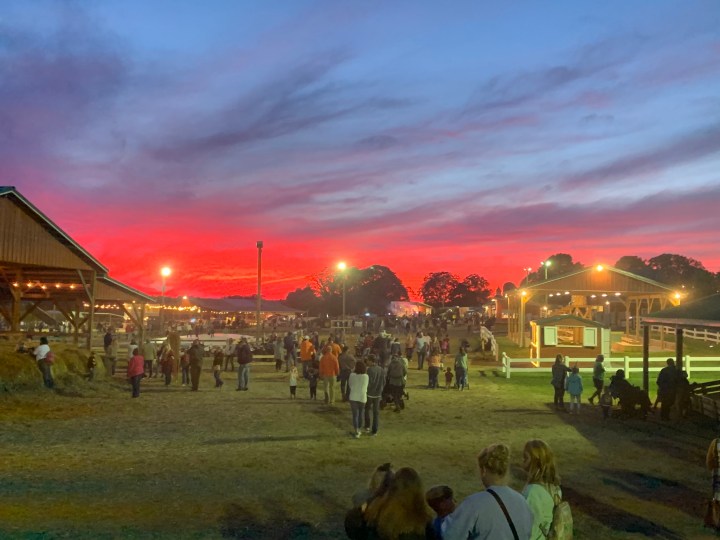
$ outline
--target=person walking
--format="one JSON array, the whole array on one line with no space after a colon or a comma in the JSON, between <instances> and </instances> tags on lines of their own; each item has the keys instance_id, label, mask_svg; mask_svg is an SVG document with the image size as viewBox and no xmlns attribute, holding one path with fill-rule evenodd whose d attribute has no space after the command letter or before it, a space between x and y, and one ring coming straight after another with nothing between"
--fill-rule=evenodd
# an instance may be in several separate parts
<instances>
[{"instance_id":1,"label":"person walking","mask_svg":"<svg viewBox=\"0 0 720 540\"><path fill-rule=\"evenodd\" d=\"M385 372L381 367L377 365L375 355L369 354L366 360L368 380L367 397L364 413L364 430L372 436L377 435L379 427L379 420L380 402L382 397L386 376Z\"/></svg>"},{"instance_id":2,"label":"person walking","mask_svg":"<svg viewBox=\"0 0 720 540\"><path fill-rule=\"evenodd\" d=\"M349 374L348 383L348 395L351 407L352 421L354 431L353 435L356 439L360 437L363 424L364 409L367 401L367 393L369 382L369 378L365 363L361 361L356 361L353 372Z\"/></svg>"},{"instance_id":3,"label":"person walking","mask_svg":"<svg viewBox=\"0 0 720 540\"><path fill-rule=\"evenodd\" d=\"M418 332L416 337L416 341L415 350L417 354L418 362L418 370L422 370L427 353L428 349L428 342L427 337L424 336L422 332Z\"/></svg>"},{"instance_id":4,"label":"person walking","mask_svg":"<svg viewBox=\"0 0 720 540\"><path fill-rule=\"evenodd\" d=\"M319 377L323 380L325 396L325 403L329 405L334 405L335 399L334 392L336 379L339 374L339 365L337 357L332 352L332 348L327 344L323 349L323 354L319 363Z\"/></svg>"},{"instance_id":5,"label":"person walking","mask_svg":"<svg viewBox=\"0 0 720 540\"><path fill-rule=\"evenodd\" d=\"M661 370L657 378L656 382L658 389L658 398L661 403L661 420L667 421L670 420L670 411L675 402L678 376L673 357L669 358L665 361L667 365Z\"/></svg>"},{"instance_id":6,"label":"person walking","mask_svg":"<svg viewBox=\"0 0 720 540\"><path fill-rule=\"evenodd\" d=\"M135 398L139 397L140 393L140 382L144 376L144 359L137 347L133 349L133 355L128 363L127 376L132 386L132 397Z\"/></svg>"},{"instance_id":7,"label":"person walking","mask_svg":"<svg viewBox=\"0 0 720 540\"><path fill-rule=\"evenodd\" d=\"M314 344L310 339L308 335L305 335L302 340L300 346L300 359L302 367L302 375L304 379L308 379L308 370L311 363L315 358L316 354L316 349Z\"/></svg>"},{"instance_id":8,"label":"person walking","mask_svg":"<svg viewBox=\"0 0 720 540\"><path fill-rule=\"evenodd\" d=\"M145 362L144 367L145 375L148 377L153 377L153 367L156 366L157 354L157 350L154 343L153 343L147 338L142 348L141 352ZM157 375L157 372L154 374Z\"/></svg>"},{"instance_id":9,"label":"person walking","mask_svg":"<svg viewBox=\"0 0 720 540\"><path fill-rule=\"evenodd\" d=\"M564 404L565 385L567 373L572 371L569 367L565 365L565 361L562 354L557 354L556 357L555 362L552 367L552 376L551 383L554 389L554 405L556 410L564 412L568 412Z\"/></svg>"},{"instance_id":10,"label":"person walking","mask_svg":"<svg viewBox=\"0 0 720 540\"><path fill-rule=\"evenodd\" d=\"M596 361L593 368L593 373L592 378L595 389L595 391L588 399L591 405L594 405L594 397L600 397L604 384L604 377L605 369L603 364L604 360L604 355L600 354L596 356Z\"/></svg>"},{"instance_id":11,"label":"person walking","mask_svg":"<svg viewBox=\"0 0 720 540\"><path fill-rule=\"evenodd\" d=\"M250 365L253 360L253 356L246 337L242 337L237 348L238 374L238 386L236 390L241 391L246 391L249 389Z\"/></svg>"}]
</instances>

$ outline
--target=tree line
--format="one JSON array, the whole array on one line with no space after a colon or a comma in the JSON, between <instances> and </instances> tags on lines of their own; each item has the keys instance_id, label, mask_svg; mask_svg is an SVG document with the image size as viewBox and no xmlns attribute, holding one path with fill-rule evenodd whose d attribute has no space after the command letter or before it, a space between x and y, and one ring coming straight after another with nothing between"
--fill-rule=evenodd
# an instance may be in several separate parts
<instances>
[{"instance_id":1,"label":"tree line","mask_svg":"<svg viewBox=\"0 0 720 540\"><path fill-rule=\"evenodd\" d=\"M407 301L410 295L408 290L390 268L380 265L373 265L366 268L349 267L341 272L327 269L311 278L309 284L288 294L284 301L288 306L308 312L312 315L327 314L337 315L342 312L343 290L345 299L345 313L351 316L365 314L384 315L390 301ZM663 254L649 259L643 259L637 256L623 256L613 265L617 268L684 290L690 298L699 298L717 292L720 287L720 273L709 272L698 260L675 254ZM450 272L434 272L426 275L418 292L423 302L437 308L453 306L478 307L487 303L494 294L485 278L478 274L471 274L463 278ZM512 282L505 282L502 293L546 279L554 278L586 268L584 264L574 261L570 254L557 253L550 256L536 270L527 269L527 276L517 285Z\"/></svg>"}]
</instances>

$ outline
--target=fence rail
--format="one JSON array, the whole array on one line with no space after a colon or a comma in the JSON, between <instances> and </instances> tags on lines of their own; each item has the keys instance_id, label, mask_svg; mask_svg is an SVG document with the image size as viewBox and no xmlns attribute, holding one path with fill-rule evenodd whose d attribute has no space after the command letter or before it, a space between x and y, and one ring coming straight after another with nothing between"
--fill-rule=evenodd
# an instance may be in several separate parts
<instances>
[{"instance_id":1,"label":"fence rail","mask_svg":"<svg viewBox=\"0 0 720 540\"><path fill-rule=\"evenodd\" d=\"M529 358L510 358L504 352L501 359L502 368L506 378L510 378L511 373L551 373L552 366L555 362L554 358L533 359ZM612 374L618 369L624 369L626 378L630 379L633 373L643 373L643 357L622 357L605 357L604 364L607 373ZM720 372L720 356L712 357L697 357L686 355L683 359L683 368L690 376L694 373ZM596 358L572 358L566 363L571 367L577 366L580 372L591 374ZM658 372L667 365L665 358L654 357L649 359L649 372Z\"/></svg>"},{"instance_id":2,"label":"fence rail","mask_svg":"<svg viewBox=\"0 0 720 540\"><path fill-rule=\"evenodd\" d=\"M683 336L686 338L697 339L705 342L720 343L720 332L714 331L708 331L708 329L683 329ZM675 334L675 328L665 326L655 325L651 327L651 331L660 332L662 327L665 334Z\"/></svg>"}]
</instances>

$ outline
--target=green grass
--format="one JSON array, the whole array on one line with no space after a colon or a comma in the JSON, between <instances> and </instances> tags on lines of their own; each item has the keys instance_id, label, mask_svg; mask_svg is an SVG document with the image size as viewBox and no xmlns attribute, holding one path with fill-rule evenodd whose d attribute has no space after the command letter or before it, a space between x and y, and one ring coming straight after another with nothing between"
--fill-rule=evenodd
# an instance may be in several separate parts
<instances>
[{"instance_id":1,"label":"green grass","mask_svg":"<svg viewBox=\"0 0 720 540\"><path fill-rule=\"evenodd\" d=\"M133 400L123 380L89 383L76 380L57 393L39 390L4 394L0 400L0 416L3 420L0 445L0 538L301 538L342 539L342 519L352 494L364 486L375 465L385 462L417 468L426 486L445 482L453 487L459 500L481 488L476 468L476 455L481 448L495 442L508 443L512 450L512 486L521 490L524 480L520 466L522 445L530 438L543 438L555 448L565 494L573 507L577 538L704 538L701 522L704 499L710 491L710 476L703 466L704 454L715 427L702 419L661 425L656 419L602 422L599 410L586 405L579 416L559 415L551 411L552 392L547 375L515 375L509 380L495 376L484 365L471 368L469 391L426 390L427 373L411 369L409 381L410 400L402 414L382 411L379 437L350 439L350 412L344 403L331 408L309 401L307 388L300 386L297 400L290 401L285 373L276 373L269 364L255 364L252 371L250 392L234 392L234 375L227 374L223 390L213 389L210 371L204 373L199 393L174 385L166 389L158 379L144 380L141 398Z\"/></svg>"}]
</instances>

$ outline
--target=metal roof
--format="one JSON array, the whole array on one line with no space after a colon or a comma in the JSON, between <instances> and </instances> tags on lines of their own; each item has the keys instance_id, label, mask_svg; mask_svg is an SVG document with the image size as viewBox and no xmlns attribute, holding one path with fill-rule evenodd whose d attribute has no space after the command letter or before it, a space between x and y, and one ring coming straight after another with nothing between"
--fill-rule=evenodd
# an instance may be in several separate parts
<instances>
[{"instance_id":1,"label":"metal roof","mask_svg":"<svg viewBox=\"0 0 720 540\"><path fill-rule=\"evenodd\" d=\"M602 265L602 271L595 266L586 268L550 279L520 287L514 291L517 295L520 291L541 292L552 292L562 290L567 290L577 293L614 292L637 293L659 293L664 294L674 291L673 287L655 281L611 266Z\"/></svg>"},{"instance_id":2,"label":"metal roof","mask_svg":"<svg viewBox=\"0 0 720 540\"><path fill-rule=\"evenodd\" d=\"M656 324L679 327L701 327L720 328L720 294L716 294L690 302L685 304L649 314L646 316L641 317L641 324L646 325L652 325Z\"/></svg>"}]
</instances>

